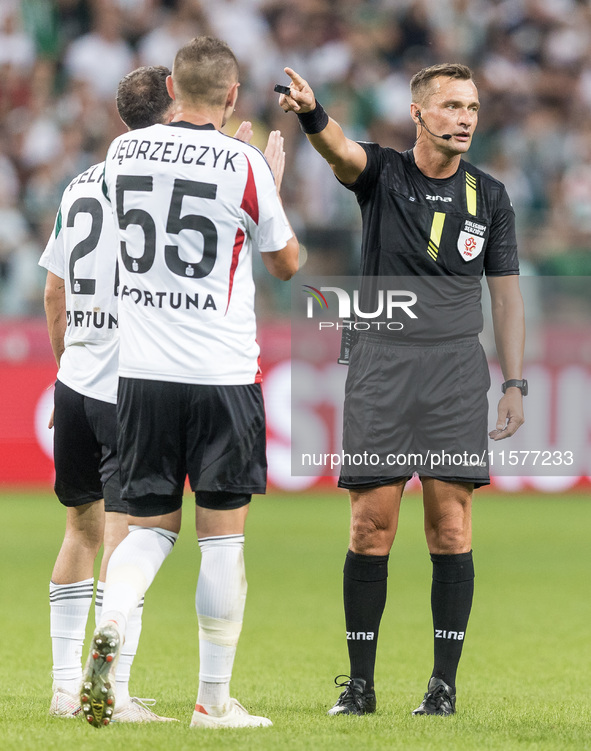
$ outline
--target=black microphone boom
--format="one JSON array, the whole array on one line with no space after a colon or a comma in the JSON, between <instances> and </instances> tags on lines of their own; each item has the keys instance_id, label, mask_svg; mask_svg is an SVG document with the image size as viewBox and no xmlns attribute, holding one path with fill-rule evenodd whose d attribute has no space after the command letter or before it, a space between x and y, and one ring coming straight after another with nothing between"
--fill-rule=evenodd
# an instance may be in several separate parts
<instances>
[{"instance_id":1,"label":"black microphone boom","mask_svg":"<svg viewBox=\"0 0 591 751\"><path fill-rule=\"evenodd\" d=\"M417 111L417 116L420 124L423 127L433 136L447 141L451 139L453 135L449 134L439 135L433 133L427 126L422 118L421 113Z\"/></svg>"}]
</instances>

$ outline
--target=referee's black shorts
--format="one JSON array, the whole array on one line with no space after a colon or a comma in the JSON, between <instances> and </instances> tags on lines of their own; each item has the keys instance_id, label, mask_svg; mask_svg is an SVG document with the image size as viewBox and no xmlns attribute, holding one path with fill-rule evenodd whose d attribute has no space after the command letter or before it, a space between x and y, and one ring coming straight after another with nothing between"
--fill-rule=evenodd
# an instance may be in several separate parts
<instances>
[{"instance_id":1,"label":"referee's black shorts","mask_svg":"<svg viewBox=\"0 0 591 751\"><path fill-rule=\"evenodd\" d=\"M121 500L119 467L117 457L116 405L83 395L56 380L54 396L54 434L55 492L63 506L74 507L105 498L105 511L127 513L127 505Z\"/></svg>"},{"instance_id":2,"label":"referee's black shorts","mask_svg":"<svg viewBox=\"0 0 591 751\"><path fill-rule=\"evenodd\" d=\"M120 378L118 396L119 457L121 467L122 495L128 504L130 514L143 517L169 513L181 507L184 487L187 474L198 505L208 508L233 509L247 504L252 493L266 493L266 434L263 398L260 384L234 385L214 385L188 384L140 379Z\"/></svg>"},{"instance_id":3,"label":"referee's black shorts","mask_svg":"<svg viewBox=\"0 0 591 751\"><path fill-rule=\"evenodd\" d=\"M489 484L488 459L488 413L487 392L490 386L490 375L484 351L477 337L427 346L402 344L383 336L367 334L360 336L352 351L345 394L343 437L343 450L348 462L341 470L338 486L350 489L377 487L410 477L414 474L446 481L471 483L478 487Z\"/></svg>"}]
</instances>

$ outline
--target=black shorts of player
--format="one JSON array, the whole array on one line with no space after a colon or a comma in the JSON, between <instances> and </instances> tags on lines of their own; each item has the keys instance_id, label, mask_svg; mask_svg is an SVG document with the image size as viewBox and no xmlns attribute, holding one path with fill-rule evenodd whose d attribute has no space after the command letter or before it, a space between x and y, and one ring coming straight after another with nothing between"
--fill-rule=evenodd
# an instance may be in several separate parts
<instances>
[{"instance_id":1,"label":"black shorts of player","mask_svg":"<svg viewBox=\"0 0 591 751\"><path fill-rule=\"evenodd\" d=\"M251 494L266 492L266 437L263 398L260 384L234 385L199 385L125 378L119 378L118 405L119 453L122 481L122 496L127 501L130 514L143 517L173 512L181 507L184 487L187 474L198 505L206 508L225 509L238 508L250 502Z\"/></svg>"},{"instance_id":2,"label":"black shorts of player","mask_svg":"<svg viewBox=\"0 0 591 751\"><path fill-rule=\"evenodd\" d=\"M385 485L409 478L416 472L421 478L430 477L450 482L472 483L475 488L489 484L487 429L488 412L487 393L490 386L490 376L485 354L477 337L427 346L402 344L382 336L369 334L360 336L352 351L345 393L343 437L344 459L338 485L350 489L363 489Z\"/></svg>"},{"instance_id":3,"label":"black shorts of player","mask_svg":"<svg viewBox=\"0 0 591 751\"><path fill-rule=\"evenodd\" d=\"M116 405L82 395L57 380L54 395L54 434L55 492L63 506L74 507L105 498L105 511L127 513L127 505L121 500L119 467L117 457Z\"/></svg>"}]
</instances>

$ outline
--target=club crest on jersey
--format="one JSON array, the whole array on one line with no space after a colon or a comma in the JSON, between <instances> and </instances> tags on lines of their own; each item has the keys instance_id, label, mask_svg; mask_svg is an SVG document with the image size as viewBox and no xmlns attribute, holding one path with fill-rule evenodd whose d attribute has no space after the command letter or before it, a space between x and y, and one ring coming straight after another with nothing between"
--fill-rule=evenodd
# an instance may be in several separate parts
<instances>
[{"instance_id":1,"label":"club crest on jersey","mask_svg":"<svg viewBox=\"0 0 591 751\"><path fill-rule=\"evenodd\" d=\"M484 247L485 239L486 226L477 223L467 219L462 230L459 234L457 245L458 250L463 259L468 262L474 259L480 254Z\"/></svg>"}]
</instances>

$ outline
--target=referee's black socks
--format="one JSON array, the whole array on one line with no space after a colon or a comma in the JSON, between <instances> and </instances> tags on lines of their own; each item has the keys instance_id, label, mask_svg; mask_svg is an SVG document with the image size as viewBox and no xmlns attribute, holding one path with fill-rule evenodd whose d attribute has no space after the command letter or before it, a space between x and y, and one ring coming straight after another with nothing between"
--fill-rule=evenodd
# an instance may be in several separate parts
<instances>
[{"instance_id":1,"label":"referee's black socks","mask_svg":"<svg viewBox=\"0 0 591 751\"><path fill-rule=\"evenodd\" d=\"M357 554L349 550L345 560L343 584L344 604L351 677L364 679L368 688L373 687L378 634L380 622L386 602L388 567L388 556L376 556Z\"/></svg>"},{"instance_id":2,"label":"referee's black socks","mask_svg":"<svg viewBox=\"0 0 591 751\"><path fill-rule=\"evenodd\" d=\"M474 585L474 570L472 552L451 555L430 554L433 565L433 577L431 594L434 634L434 666L432 675L443 680L455 690L456 674L472 604Z\"/></svg>"}]
</instances>

